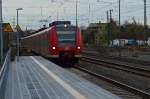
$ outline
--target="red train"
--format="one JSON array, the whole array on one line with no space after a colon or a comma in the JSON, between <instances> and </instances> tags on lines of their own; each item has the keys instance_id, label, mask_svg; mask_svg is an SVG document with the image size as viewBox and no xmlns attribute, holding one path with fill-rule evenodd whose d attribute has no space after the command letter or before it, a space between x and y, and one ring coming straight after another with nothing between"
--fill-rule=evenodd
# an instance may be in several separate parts
<instances>
[{"instance_id":1,"label":"red train","mask_svg":"<svg viewBox=\"0 0 150 99\"><path fill-rule=\"evenodd\" d=\"M41 55L49 58L58 59L66 61L77 62L82 56L82 46L81 33L79 28L70 24L70 21L56 21L52 23L51 23L49 28L45 29L46 30L41 31L29 36L25 37L21 39L21 43L23 46L24 47L29 49Z\"/></svg>"}]
</instances>

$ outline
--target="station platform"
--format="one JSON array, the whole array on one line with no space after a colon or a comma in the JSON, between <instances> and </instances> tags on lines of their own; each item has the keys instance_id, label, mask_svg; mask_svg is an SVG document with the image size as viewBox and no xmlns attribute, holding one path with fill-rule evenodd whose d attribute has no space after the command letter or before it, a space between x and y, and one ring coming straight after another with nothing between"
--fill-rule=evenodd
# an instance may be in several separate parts
<instances>
[{"instance_id":1,"label":"station platform","mask_svg":"<svg viewBox=\"0 0 150 99\"><path fill-rule=\"evenodd\" d=\"M12 62L10 66L8 71L6 87L5 94L5 99L121 99L121 98L115 95L88 81L83 78L77 76L77 75L70 72L64 69L45 59L39 56L21 56L19 62Z\"/></svg>"}]
</instances>

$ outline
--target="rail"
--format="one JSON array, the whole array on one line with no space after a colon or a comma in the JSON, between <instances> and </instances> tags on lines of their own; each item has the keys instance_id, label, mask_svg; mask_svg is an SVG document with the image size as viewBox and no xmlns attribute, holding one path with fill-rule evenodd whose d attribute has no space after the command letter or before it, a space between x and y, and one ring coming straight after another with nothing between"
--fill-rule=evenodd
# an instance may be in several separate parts
<instances>
[{"instance_id":1,"label":"rail","mask_svg":"<svg viewBox=\"0 0 150 99\"><path fill-rule=\"evenodd\" d=\"M128 72L141 76L145 77L150 78L150 70L148 70L144 68L135 67L130 65L117 63L105 61L105 60L98 59L92 58L85 56L84 55L82 61L85 61L96 64L103 66L103 65L108 67L111 68L112 68L124 71Z\"/></svg>"},{"instance_id":2,"label":"rail","mask_svg":"<svg viewBox=\"0 0 150 99\"><path fill-rule=\"evenodd\" d=\"M97 52L92 51L94 52L88 51L83 51L83 55L88 56L95 57L99 57L105 59L116 60L122 62L127 62L135 64L146 65L148 65L149 67L150 63L150 62L142 60L137 59L139 60L135 59L129 58L125 56L119 57L121 56L115 56L103 55ZM147 52L146 55L148 55Z\"/></svg>"},{"instance_id":3,"label":"rail","mask_svg":"<svg viewBox=\"0 0 150 99\"><path fill-rule=\"evenodd\" d=\"M124 89L126 89L126 90L131 92L137 95L141 96L145 99L150 99L150 93L145 92L136 88L130 86L117 81L112 79L99 74L93 72L87 69L83 68L78 65L78 66L73 67L75 68L82 71L94 76L104 80L113 84Z\"/></svg>"},{"instance_id":4,"label":"rail","mask_svg":"<svg viewBox=\"0 0 150 99\"><path fill-rule=\"evenodd\" d=\"M10 62L10 55L11 51L9 50L7 54L4 62L0 71L0 99L4 99L5 91L6 84L7 78L7 73Z\"/></svg>"}]
</instances>

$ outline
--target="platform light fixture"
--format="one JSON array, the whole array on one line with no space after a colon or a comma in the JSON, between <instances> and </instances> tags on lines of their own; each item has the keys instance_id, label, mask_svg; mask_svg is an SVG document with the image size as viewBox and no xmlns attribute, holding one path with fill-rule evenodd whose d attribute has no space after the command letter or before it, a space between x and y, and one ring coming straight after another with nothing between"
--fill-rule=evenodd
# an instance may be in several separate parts
<instances>
[{"instance_id":1,"label":"platform light fixture","mask_svg":"<svg viewBox=\"0 0 150 99\"><path fill-rule=\"evenodd\" d=\"M17 31L17 60L19 63L19 52L20 48L19 50L20 43L19 40L20 36L19 35L19 31ZM23 10L23 8L18 8L16 9L17 11L17 25L19 25L19 18L18 20L19 14L18 16L19 13L18 12L19 10Z\"/></svg>"}]
</instances>

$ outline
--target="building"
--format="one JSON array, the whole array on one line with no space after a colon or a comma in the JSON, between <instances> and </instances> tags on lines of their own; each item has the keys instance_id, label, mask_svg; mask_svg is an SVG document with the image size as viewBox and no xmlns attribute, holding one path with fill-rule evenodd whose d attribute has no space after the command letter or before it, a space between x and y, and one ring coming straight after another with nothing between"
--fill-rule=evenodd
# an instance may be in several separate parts
<instances>
[{"instance_id":1,"label":"building","mask_svg":"<svg viewBox=\"0 0 150 99\"><path fill-rule=\"evenodd\" d=\"M89 27L81 32L83 32L84 42L87 42L91 44L103 44L107 42L107 23L103 23L99 22L100 23L92 23L88 26Z\"/></svg>"}]
</instances>

